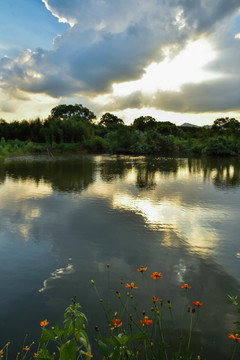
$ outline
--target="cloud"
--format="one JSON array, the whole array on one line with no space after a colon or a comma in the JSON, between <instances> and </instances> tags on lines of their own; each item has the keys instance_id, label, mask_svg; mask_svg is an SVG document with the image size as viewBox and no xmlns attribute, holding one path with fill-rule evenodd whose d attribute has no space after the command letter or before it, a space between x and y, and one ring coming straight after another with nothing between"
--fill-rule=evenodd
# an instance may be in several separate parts
<instances>
[{"instance_id":1,"label":"cloud","mask_svg":"<svg viewBox=\"0 0 240 360\"><path fill-rule=\"evenodd\" d=\"M214 80L209 83L183 85L179 93L157 91L155 95L151 98L142 91L136 92L127 98L112 98L111 106L116 105L119 109L125 106L133 107L148 106L174 111L213 111L221 109L237 109L236 103L239 97L233 92L239 89L239 78L232 79L230 73L237 68L237 59L239 59L239 48L236 49L237 36L233 35L229 41L230 28L239 5L238 0L214 0L210 1L171 0L167 3L162 0L152 0L148 2L139 2L139 0L101 0L97 2L92 0L73 0L70 7L68 0L42 0L48 10L62 22L68 22L71 26L67 31L55 38L53 50L49 51L39 48L35 51L27 50L15 59L4 57L0 62L0 78L2 91L16 98L24 93L44 94L57 98L72 98L78 96L85 96L89 98L98 94L111 94L113 84L138 79L143 76L148 65L154 62L161 62L166 57L166 49L170 50L168 56L175 57L186 45L187 41L191 41L201 37L209 38L218 48L218 60L211 63L211 70L220 72L225 74L225 80ZM230 89L233 96L226 98L225 91ZM224 52L227 43L229 53ZM211 96L208 95L202 91L210 91ZM236 55L231 58L230 51ZM221 40L219 35L224 35Z\"/></svg>"},{"instance_id":2,"label":"cloud","mask_svg":"<svg viewBox=\"0 0 240 360\"><path fill-rule=\"evenodd\" d=\"M208 35L207 39L214 49L217 55L202 68L210 78L203 81L187 82L181 85L179 89L174 90L170 89L160 89L153 91L136 90L129 94L121 95L112 97L107 104L108 111L113 111L115 108L118 112L127 108L138 109L145 107L153 108L166 111L172 111L182 113L192 113L240 111L240 78L239 69L240 47L238 43L238 38L233 34L232 29L233 26L228 29L228 19L225 19L218 28L218 31ZM181 75L184 70L180 66L178 70ZM187 73L192 72L189 66ZM159 79L160 84L159 88L162 86L161 79ZM171 85L171 72L169 82ZM192 61L195 61L193 57Z\"/></svg>"},{"instance_id":3,"label":"cloud","mask_svg":"<svg viewBox=\"0 0 240 360\"><path fill-rule=\"evenodd\" d=\"M240 111L240 97L239 90L240 84L239 77L235 79L223 80L217 80L200 84L188 84L183 86L180 92L172 91L158 91L153 94L145 94L141 91L137 91L127 96L121 96L113 98L109 104L106 105L110 112L114 110L119 111L129 108L134 108L132 109L147 107L166 111L170 111L182 113L221 112L236 110L234 111Z\"/></svg>"}]
</instances>

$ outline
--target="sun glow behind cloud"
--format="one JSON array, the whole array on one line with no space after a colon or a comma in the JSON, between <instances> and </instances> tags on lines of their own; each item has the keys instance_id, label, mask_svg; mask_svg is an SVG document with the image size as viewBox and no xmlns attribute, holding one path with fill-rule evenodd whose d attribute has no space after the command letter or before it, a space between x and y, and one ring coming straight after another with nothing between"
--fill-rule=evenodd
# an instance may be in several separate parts
<instances>
[{"instance_id":1,"label":"sun glow behind cloud","mask_svg":"<svg viewBox=\"0 0 240 360\"><path fill-rule=\"evenodd\" d=\"M158 90L166 91L168 90L180 92L181 86L186 83L199 83L206 80L215 79L222 75L212 73L203 68L216 58L216 52L211 47L209 43L204 38L196 41L189 43L184 50L180 52L177 56L172 59L169 57L170 50L169 48L165 49L166 58L160 63L153 63L145 69L145 73L142 78L136 81L125 82L117 84L113 84L113 95L118 96L131 94L132 92L141 90L146 93L152 93Z\"/></svg>"}]
</instances>

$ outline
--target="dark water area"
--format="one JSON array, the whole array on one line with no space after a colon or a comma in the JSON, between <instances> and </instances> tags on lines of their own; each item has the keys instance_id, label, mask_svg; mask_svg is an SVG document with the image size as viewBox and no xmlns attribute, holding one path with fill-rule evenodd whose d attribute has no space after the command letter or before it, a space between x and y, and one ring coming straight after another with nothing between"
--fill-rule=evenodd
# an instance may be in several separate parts
<instances>
[{"instance_id":1,"label":"dark water area","mask_svg":"<svg viewBox=\"0 0 240 360\"><path fill-rule=\"evenodd\" d=\"M184 305L184 290L179 287L186 282L192 286L189 296L189 306L195 300L203 301L198 322L193 335L194 360L199 353L206 360L230 359L234 344L227 336L234 327L233 322L239 320L236 310L227 300L227 295L240 295L239 277L240 265L240 159L205 158L201 159L181 159L147 157L82 155L50 158L42 156L31 156L5 159L0 162L0 282L1 286L0 307L0 349L7 341L11 341L10 360L21 347L27 333L27 344L40 337L40 321L47 318L51 324L62 323L64 311L75 294L89 320L88 328L95 359L101 359L94 344L94 325L104 328L104 315L91 283L93 278L102 298L110 296L114 308L117 303L115 291L126 292L125 283L134 281L139 287L135 294L140 307L151 309L152 295L171 301L176 320ZM136 270L140 265L148 266L144 283ZM162 272L163 278L154 283L149 275L155 271ZM106 264L110 264L110 281L108 281Z\"/></svg>"}]
</instances>

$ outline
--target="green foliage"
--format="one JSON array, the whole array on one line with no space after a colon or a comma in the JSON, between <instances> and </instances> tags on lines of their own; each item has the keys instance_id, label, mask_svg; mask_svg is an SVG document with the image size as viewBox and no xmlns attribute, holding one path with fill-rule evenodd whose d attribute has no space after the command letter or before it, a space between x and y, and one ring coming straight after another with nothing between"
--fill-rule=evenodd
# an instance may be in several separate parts
<instances>
[{"instance_id":1,"label":"green foliage","mask_svg":"<svg viewBox=\"0 0 240 360\"><path fill-rule=\"evenodd\" d=\"M183 322L182 328L177 329L176 324L177 323L173 311L173 307L170 301L165 302L155 296L151 296L152 304L151 309L147 311L139 309L138 288L134 283L126 284L127 289L121 292L116 292L116 305L112 300L111 304L105 301L101 298L93 280L92 283L98 298L103 308L109 328L109 336L103 336L101 333L101 327L97 329L98 333L97 342L101 354L104 359L117 359L121 360L134 359L173 359L183 359L188 360L193 359L193 349L191 349L191 342L198 319L200 310L199 310L203 303L189 300L188 292L191 287L186 284L179 290L185 292L185 298L183 312L176 308L176 312ZM156 272L151 275L154 281L158 281L162 277L161 273ZM148 268L142 266L138 269L140 276L145 277L144 273ZM118 313L113 311L114 307L118 309ZM188 306L194 302L194 307ZM108 288L113 288L109 283ZM142 282L147 280L142 278ZM109 272L109 264L107 268ZM156 293L156 285L154 290Z\"/></svg>"},{"instance_id":2,"label":"green foliage","mask_svg":"<svg viewBox=\"0 0 240 360\"><path fill-rule=\"evenodd\" d=\"M233 297L233 296L228 295L228 301L234 305L237 309L237 312L240 313L240 298L237 296ZM233 329L234 333L238 333L239 335L240 331L240 321L235 321L234 323L237 327L237 329Z\"/></svg>"},{"instance_id":3,"label":"green foliage","mask_svg":"<svg viewBox=\"0 0 240 360\"><path fill-rule=\"evenodd\" d=\"M210 138L208 139L205 146L202 152L208 155L223 155L227 156L236 155L236 151L233 146L233 144L230 140L226 138L221 136L222 137L218 136L220 137L216 137Z\"/></svg>"},{"instance_id":4,"label":"green foliage","mask_svg":"<svg viewBox=\"0 0 240 360\"><path fill-rule=\"evenodd\" d=\"M113 131L108 132L105 136L104 138L106 141L107 146L107 150L112 153L129 153L131 152L131 148L137 141L138 136L136 132L130 130L125 126L120 126L119 128Z\"/></svg>"},{"instance_id":5,"label":"green foliage","mask_svg":"<svg viewBox=\"0 0 240 360\"><path fill-rule=\"evenodd\" d=\"M230 128L239 129L240 127L240 122L234 118L231 118L228 117L224 118L220 118L216 119L213 123L213 129L226 129Z\"/></svg>"},{"instance_id":6,"label":"green foliage","mask_svg":"<svg viewBox=\"0 0 240 360\"><path fill-rule=\"evenodd\" d=\"M105 113L101 118L99 124L101 126L108 127L112 129L116 128L116 126L123 125L125 125L124 124L123 120L114 115L110 113Z\"/></svg>"},{"instance_id":7,"label":"green foliage","mask_svg":"<svg viewBox=\"0 0 240 360\"><path fill-rule=\"evenodd\" d=\"M136 118L133 123L132 126L134 129L142 131L148 130L156 128L157 124L157 123L156 119L150 116L143 116Z\"/></svg>"},{"instance_id":8,"label":"green foliage","mask_svg":"<svg viewBox=\"0 0 240 360\"><path fill-rule=\"evenodd\" d=\"M73 116L77 116L82 119L85 119L89 121L96 119L96 118L95 114L85 107L84 108L81 104L69 105L63 104L55 107L51 110L51 118L58 118L62 120Z\"/></svg>"},{"instance_id":9,"label":"green foliage","mask_svg":"<svg viewBox=\"0 0 240 360\"><path fill-rule=\"evenodd\" d=\"M95 153L101 153L107 150L107 143L105 139L99 136L94 136L87 139L85 139L84 142L84 147L88 152Z\"/></svg>"},{"instance_id":10,"label":"green foliage","mask_svg":"<svg viewBox=\"0 0 240 360\"><path fill-rule=\"evenodd\" d=\"M36 359L54 359L56 358L61 360L80 359L84 354L84 359L87 357L85 353L91 355L91 348L86 330L86 326L87 320L86 316L80 311L81 307L77 302L75 296L72 300L72 304L65 310L64 319L64 325L61 329L57 324L50 330L44 327L42 329L42 334L40 340L41 344L37 352ZM55 348L51 355L49 352L48 347L49 342L52 342L55 346Z\"/></svg>"},{"instance_id":11,"label":"green foliage","mask_svg":"<svg viewBox=\"0 0 240 360\"><path fill-rule=\"evenodd\" d=\"M5 156L9 154L17 154L31 152L46 152L49 147L53 147L58 150L64 151L65 148L72 151L85 151L93 153L111 152L109 153L149 154L166 156L185 155L235 156L240 154L240 122L233 118L220 118L215 120L212 128L184 126L178 126L168 121L157 121L150 116L141 116L135 119L132 125L125 126L123 120L110 113L105 113L98 124L92 122L96 117L91 111L80 104L70 105L62 104L52 109L49 117L43 121L38 118L28 121L15 121L8 123L0 118L0 138L4 138L5 142L0 142L0 156ZM72 146L63 144L78 144Z\"/></svg>"},{"instance_id":12,"label":"green foliage","mask_svg":"<svg viewBox=\"0 0 240 360\"><path fill-rule=\"evenodd\" d=\"M199 355L200 349L192 348L192 338L194 334L194 330L198 322L202 302L190 300L191 285L183 284L179 290L185 292L183 311L181 312L178 307L174 313L174 308L169 299L167 302L152 295L152 305L148 317L145 310L140 311L138 307L139 301L137 294L138 288L134 283L126 284L126 290L121 293L117 291L116 298L117 304L103 301L92 279L91 281L106 317L109 329L107 337L101 334L100 328L96 327L97 334L96 341L103 360L162 360L190 360L203 358ZM37 349L34 341L29 346L24 344L22 351L17 354L16 360L38 359L45 360L84 360L90 360L93 356L86 328L88 318L80 311L81 307L74 297L70 306L66 308L62 327L56 325L48 329L49 321L45 320L40 323L42 328L39 343ZM240 321L233 322L237 327L228 337L236 342L232 353L231 360L235 359L236 349L240 347L239 327ZM228 301L234 305L240 314L240 298L228 295ZM8 359L8 348L11 343L7 343L0 351L0 356ZM154 272L151 276L154 281L161 281L162 273ZM140 266L137 270L143 278L147 267ZM110 276L108 272L108 288L112 288L109 283ZM118 312L113 311L113 307L118 308ZM107 272L111 265L107 264ZM142 284L147 279L142 278ZM177 316L182 319L177 322ZM157 288L154 285L155 293ZM97 358L97 354L93 357Z\"/></svg>"}]
</instances>

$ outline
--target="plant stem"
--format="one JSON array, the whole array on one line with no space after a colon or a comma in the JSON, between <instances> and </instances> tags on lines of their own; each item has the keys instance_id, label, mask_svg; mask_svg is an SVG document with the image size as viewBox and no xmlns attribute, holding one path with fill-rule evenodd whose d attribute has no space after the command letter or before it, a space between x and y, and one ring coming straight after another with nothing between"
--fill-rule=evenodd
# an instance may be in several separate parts
<instances>
[{"instance_id":1,"label":"plant stem","mask_svg":"<svg viewBox=\"0 0 240 360\"><path fill-rule=\"evenodd\" d=\"M236 351L237 346L237 342L236 342L234 347L232 355L231 360L234 360L234 358Z\"/></svg>"}]
</instances>

